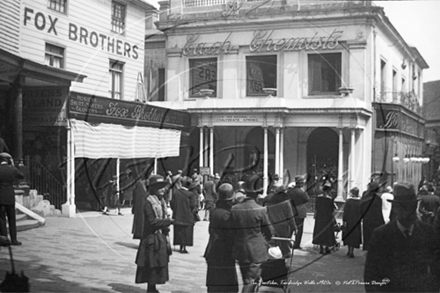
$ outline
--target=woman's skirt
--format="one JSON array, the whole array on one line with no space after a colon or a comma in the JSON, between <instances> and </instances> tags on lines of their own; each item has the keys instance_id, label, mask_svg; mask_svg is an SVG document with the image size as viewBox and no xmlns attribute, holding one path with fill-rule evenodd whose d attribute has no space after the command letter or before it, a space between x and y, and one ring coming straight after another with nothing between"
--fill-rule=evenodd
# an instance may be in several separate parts
<instances>
[{"instance_id":1,"label":"woman's skirt","mask_svg":"<svg viewBox=\"0 0 440 293\"><path fill-rule=\"evenodd\" d=\"M174 234L173 245L193 246L193 236L194 226L192 225L188 226L178 225L174 225Z\"/></svg>"}]
</instances>

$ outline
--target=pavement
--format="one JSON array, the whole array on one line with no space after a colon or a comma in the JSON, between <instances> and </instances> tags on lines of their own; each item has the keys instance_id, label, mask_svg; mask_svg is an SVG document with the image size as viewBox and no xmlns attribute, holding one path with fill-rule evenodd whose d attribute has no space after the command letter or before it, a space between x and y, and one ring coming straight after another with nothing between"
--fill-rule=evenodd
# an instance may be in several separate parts
<instances>
[{"instance_id":1,"label":"pavement","mask_svg":"<svg viewBox=\"0 0 440 293\"><path fill-rule=\"evenodd\" d=\"M29 278L31 292L146 292L147 284L134 284L136 266L134 262L139 241L132 239L131 231L133 218L130 208L122 208L123 216L119 216L114 213L108 216L92 211L78 211L76 218L48 217L44 226L30 230L19 232L18 237L24 245L12 247L15 271L18 273L23 272ZM306 218L301 250L295 250L292 262L286 260L291 266L286 292L365 292L361 283L365 258L365 253L360 250L355 250L356 258L347 258L345 247L326 255L320 255L311 242L314 221L312 215ZM169 269L170 281L163 285L156 286L163 293L205 292L206 264L203 255L209 236L208 231L209 221L196 222L194 233L194 247L188 247L189 254L180 254L176 246L170 259ZM12 270L7 248L0 248L0 278ZM237 267L238 277L241 285L241 276ZM199 214L203 219L203 211Z\"/></svg>"}]
</instances>

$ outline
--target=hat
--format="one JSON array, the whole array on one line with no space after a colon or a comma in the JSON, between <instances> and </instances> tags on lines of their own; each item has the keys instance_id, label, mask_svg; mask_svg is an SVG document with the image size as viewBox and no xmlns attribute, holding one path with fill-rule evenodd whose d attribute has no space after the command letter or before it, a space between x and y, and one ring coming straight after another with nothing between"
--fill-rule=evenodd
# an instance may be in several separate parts
<instances>
[{"instance_id":1,"label":"hat","mask_svg":"<svg viewBox=\"0 0 440 293\"><path fill-rule=\"evenodd\" d=\"M359 196L359 189L357 187L353 187L355 188L350 189L350 193L354 196L356 197Z\"/></svg>"},{"instance_id":2,"label":"hat","mask_svg":"<svg viewBox=\"0 0 440 293\"><path fill-rule=\"evenodd\" d=\"M277 246L273 247L270 247L268 250L269 257L272 259L280 259L284 256L283 255L280 248Z\"/></svg>"},{"instance_id":3,"label":"hat","mask_svg":"<svg viewBox=\"0 0 440 293\"><path fill-rule=\"evenodd\" d=\"M153 187L161 188L165 187L168 183L168 182L164 180L163 176L159 175L151 175L148 180L149 183L148 184L149 187Z\"/></svg>"},{"instance_id":4,"label":"hat","mask_svg":"<svg viewBox=\"0 0 440 293\"><path fill-rule=\"evenodd\" d=\"M263 192L263 186L262 177L258 175L252 175L247 178L243 186L243 190L244 189L246 193L258 193Z\"/></svg>"},{"instance_id":5,"label":"hat","mask_svg":"<svg viewBox=\"0 0 440 293\"><path fill-rule=\"evenodd\" d=\"M410 183L406 182L396 182L393 187L393 191L394 199L390 199L387 201L392 202L409 203L418 201L415 190L414 185Z\"/></svg>"},{"instance_id":6,"label":"hat","mask_svg":"<svg viewBox=\"0 0 440 293\"><path fill-rule=\"evenodd\" d=\"M295 175L295 182L298 182L296 183L300 182L304 183L305 181L305 177L301 175L297 175L296 177Z\"/></svg>"},{"instance_id":7,"label":"hat","mask_svg":"<svg viewBox=\"0 0 440 293\"><path fill-rule=\"evenodd\" d=\"M379 188L379 184L377 182L373 181L374 182L370 182L368 185L368 190L372 190L372 191L380 189Z\"/></svg>"},{"instance_id":8,"label":"hat","mask_svg":"<svg viewBox=\"0 0 440 293\"><path fill-rule=\"evenodd\" d=\"M224 183L220 185L218 189L218 193L219 199L229 201L227 200L232 200L236 197L235 196L233 189L233 186L229 183Z\"/></svg>"},{"instance_id":9,"label":"hat","mask_svg":"<svg viewBox=\"0 0 440 293\"><path fill-rule=\"evenodd\" d=\"M215 179L220 179L220 176L217 172L215 175Z\"/></svg>"},{"instance_id":10,"label":"hat","mask_svg":"<svg viewBox=\"0 0 440 293\"><path fill-rule=\"evenodd\" d=\"M279 180L279 175L278 174L274 174L273 179L274 180Z\"/></svg>"},{"instance_id":11,"label":"hat","mask_svg":"<svg viewBox=\"0 0 440 293\"><path fill-rule=\"evenodd\" d=\"M332 185L330 181L326 181L323 185L323 187L330 187L331 189Z\"/></svg>"},{"instance_id":12,"label":"hat","mask_svg":"<svg viewBox=\"0 0 440 293\"><path fill-rule=\"evenodd\" d=\"M287 186L288 189L294 188L295 186L295 182L290 182Z\"/></svg>"},{"instance_id":13,"label":"hat","mask_svg":"<svg viewBox=\"0 0 440 293\"><path fill-rule=\"evenodd\" d=\"M9 153L5 152L1 152L3 153L0 153L0 158L3 159L11 159L12 157Z\"/></svg>"},{"instance_id":14,"label":"hat","mask_svg":"<svg viewBox=\"0 0 440 293\"><path fill-rule=\"evenodd\" d=\"M183 173L182 170L178 170L177 172L178 174L182 174Z\"/></svg>"}]
</instances>

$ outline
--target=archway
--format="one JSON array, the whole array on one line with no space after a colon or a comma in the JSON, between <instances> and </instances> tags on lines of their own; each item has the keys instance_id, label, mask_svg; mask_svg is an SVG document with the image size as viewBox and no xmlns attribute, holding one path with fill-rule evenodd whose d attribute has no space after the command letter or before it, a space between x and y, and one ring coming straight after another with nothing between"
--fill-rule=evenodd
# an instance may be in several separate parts
<instances>
[{"instance_id":1,"label":"archway","mask_svg":"<svg viewBox=\"0 0 440 293\"><path fill-rule=\"evenodd\" d=\"M312 131L307 140L307 170L309 177L309 193L314 194L320 192L319 190L320 184L325 177L331 178L337 181L338 175L338 136L336 132L330 128L324 127L320 127Z\"/></svg>"}]
</instances>

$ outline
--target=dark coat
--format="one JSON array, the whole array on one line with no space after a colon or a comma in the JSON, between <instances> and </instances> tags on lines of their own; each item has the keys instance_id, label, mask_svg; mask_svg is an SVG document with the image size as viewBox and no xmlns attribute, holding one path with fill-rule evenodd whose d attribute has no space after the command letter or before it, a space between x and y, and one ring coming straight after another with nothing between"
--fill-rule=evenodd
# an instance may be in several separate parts
<instances>
[{"instance_id":1,"label":"dark coat","mask_svg":"<svg viewBox=\"0 0 440 293\"><path fill-rule=\"evenodd\" d=\"M313 239L312 243L314 244L328 246L332 246L335 244L334 227L334 214L333 216L334 208L334 204L332 198L320 195L316 198L315 207L316 213L315 218L315 222L313 232Z\"/></svg>"},{"instance_id":2,"label":"dark coat","mask_svg":"<svg viewBox=\"0 0 440 293\"><path fill-rule=\"evenodd\" d=\"M132 208L133 220L133 224L132 229L133 239L141 239L143 231L144 217L143 206L148 195L148 193L142 180L136 182L133 192L133 204Z\"/></svg>"},{"instance_id":3,"label":"dark coat","mask_svg":"<svg viewBox=\"0 0 440 293\"><path fill-rule=\"evenodd\" d=\"M306 204L310 199L308 195L301 187L297 186L293 187L295 188L290 189L287 193L291 201L292 207L295 217L301 218L305 218L307 217L307 213Z\"/></svg>"},{"instance_id":4,"label":"dark coat","mask_svg":"<svg viewBox=\"0 0 440 293\"><path fill-rule=\"evenodd\" d=\"M266 198L265 204L267 207L267 212L269 216L269 219L274 228L275 233L274 236L286 238L291 238L293 233L297 228L294 218L294 216L289 198L285 192L279 192L279 193L268 195ZM278 240L273 242L277 246L279 246L284 256L290 254L291 243L287 241L282 241Z\"/></svg>"},{"instance_id":5,"label":"dark coat","mask_svg":"<svg viewBox=\"0 0 440 293\"><path fill-rule=\"evenodd\" d=\"M170 203L171 208L173 211L174 226L173 235L174 233L173 242L174 245L180 245L193 246L193 231L195 222L194 217L193 211L197 209L198 201L198 197L196 193L188 190L185 188L181 188L173 193L172 199Z\"/></svg>"},{"instance_id":6,"label":"dark coat","mask_svg":"<svg viewBox=\"0 0 440 293\"><path fill-rule=\"evenodd\" d=\"M381 286L377 285L365 286L367 292L381 291L382 292L439 292L438 276L439 276L438 266L435 262L435 252L438 247L438 238L436 238L431 226L418 220L415 222L412 237L406 238L397 226L397 220L394 220L376 229L371 237L365 265L364 280L371 283L373 281L380 282L385 279L389 280L388 284Z\"/></svg>"},{"instance_id":7,"label":"dark coat","mask_svg":"<svg viewBox=\"0 0 440 293\"><path fill-rule=\"evenodd\" d=\"M217 199L216 187L215 182L211 180L204 183L203 188L204 201L206 205L206 206L213 207Z\"/></svg>"},{"instance_id":8,"label":"dark coat","mask_svg":"<svg viewBox=\"0 0 440 293\"><path fill-rule=\"evenodd\" d=\"M205 251L204 257L206 258L208 267L207 271L206 284L208 288L208 292L214 291L219 292L238 292L238 284L237 275L235 267L235 260L233 257L234 234L232 229L231 212L231 207L225 200L219 200L216 207L211 213L210 218L209 233L210 235L208 244Z\"/></svg>"},{"instance_id":9,"label":"dark coat","mask_svg":"<svg viewBox=\"0 0 440 293\"><path fill-rule=\"evenodd\" d=\"M233 252L235 259L241 263L261 263L268 260L268 245L266 241L270 239L274 233L274 230L269 220L266 207L263 207L257 204L253 198L247 197L241 202L233 206L231 212L234 230L236 234L235 236Z\"/></svg>"},{"instance_id":10,"label":"dark coat","mask_svg":"<svg viewBox=\"0 0 440 293\"><path fill-rule=\"evenodd\" d=\"M362 241L362 237L360 215L361 217L360 208L360 198L349 198L345 203L343 215L343 222L345 223L345 227L343 232L342 237L344 244L355 248L359 248Z\"/></svg>"},{"instance_id":11,"label":"dark coat","mask_svg":"<svg viewBox=\"0 0 440 293\"><path fill-rule=\"evenodd\" d=\"M15 167L11 165L7 164L2 164L0 167L0 205L15 205L15 192L13 186L15 179L23 179L24 177L22 173Z\"/></svg>"},{"instance_id":12,"label":"dark coat","mask_svg":"<svg viewBox=\"0 0 440 293\"><path fill-rule=\"evenodd\" d=\"M382 200L379 195L372 191L367 191L361 199L361 214L363 217L363 250L368 250L369 241L372 233L378 227L385 224L383 217L382 210Z\"/></svg>"},{"instance_id":13,"label":"dark coat","mask_svg":"<svg viewBox=\"0 0 440 293\"><path fill-rule=\"evenodd\" d=\"M137 269L135 283L164 284L168 279L168 269L169 255L170 251L167 250L167 242L166 238L169 232L169 226L172 220L164 216L164 218L157 218L152 205L147 199L143 205L144 221L142 239L137 252L136 259ZM166 212L163 208L163 214L166 215Z\"/></svg>"}]
</instances>

